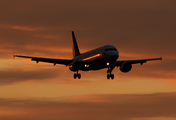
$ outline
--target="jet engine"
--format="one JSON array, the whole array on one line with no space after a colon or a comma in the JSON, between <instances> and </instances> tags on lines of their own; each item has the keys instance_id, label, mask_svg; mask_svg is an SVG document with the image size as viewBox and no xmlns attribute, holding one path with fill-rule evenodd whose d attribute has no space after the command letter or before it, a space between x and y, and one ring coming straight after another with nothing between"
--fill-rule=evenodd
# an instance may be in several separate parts
<instances>
[{"instance_id":1,"label":"jet engine","mask_svg":"<svg viewBox=\"0 0 176 120\"><path fill-rule=\"evenodd\" d=\"M70 70L73 71L77 71L81 69L82 65L83 64L79 61L74 61L74 63L73 61L69 67Z\"/></svg>"},{"instance_id":2,"label":"jet engine","mask_svg":"<svg viewBox=\"0 0 176 120\"><path fill-rule=\"evenodd\" d=\"M122 63L122 65L120 66L120 70L123 72L128 72L132 69L132 65L130 63L126 62Z\"/></svg>"}]
</instances>

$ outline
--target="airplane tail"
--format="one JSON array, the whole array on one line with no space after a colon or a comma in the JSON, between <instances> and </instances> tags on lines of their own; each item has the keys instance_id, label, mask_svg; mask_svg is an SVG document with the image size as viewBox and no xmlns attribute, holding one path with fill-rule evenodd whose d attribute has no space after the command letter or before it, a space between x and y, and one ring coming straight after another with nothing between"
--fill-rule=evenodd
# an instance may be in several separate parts
<instances>
[{"instance_id":1,"label":"airplane tail","mask_svg":"<svg viewBox=\"0 0 176 120\"><path fill-rule=\"evenodd\" d=\"M74 32L74 31L71 32L72 40L72 47L73 57L78 56L76 55L80 55L80 52L77 44L76 39Z\"/></svg>"}]
</instances>

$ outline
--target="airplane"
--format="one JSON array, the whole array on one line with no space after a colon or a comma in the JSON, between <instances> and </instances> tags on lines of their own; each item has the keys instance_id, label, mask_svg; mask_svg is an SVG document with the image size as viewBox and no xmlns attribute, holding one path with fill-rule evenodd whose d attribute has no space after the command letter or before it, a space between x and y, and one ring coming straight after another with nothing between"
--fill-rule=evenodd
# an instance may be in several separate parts
<instances>
[{"instance_id":1,"label":"airplane","mask_svg":"<svg viewBox=\"0 0 176 120\"><path fill-rule=\"evenodd\" d=\"M115 67L119 67L121 72L127 73L128 72L132 69L132 64L136 64L138 63L142 65L142 64L147 62L148 61L158 60L162 60L162 58L142 59L138 60L127 60L117 61L117 60L119 57L119 53L117 49L112 45L106 45L92 50L81 54L79 50L74 32L74 31L71 32L72 40L72 46L73 58L71 59L59 59L47 58L35 57L27 56L15 55L12 57L16 57L29 58L33 61L36 61L36 63L41 62L45 62L54 64L54 67L56 64L60 64L68 66L71 71L76 72L73 76L74 79L78 78L79 79L81 78L81 74L77 72L81 70L84 71L98 70L102 69L107 68L107 78L109 81L110 77L113 81L114 77L114 73L113 75L112 72Z\"/></svg>"}]
</instances>

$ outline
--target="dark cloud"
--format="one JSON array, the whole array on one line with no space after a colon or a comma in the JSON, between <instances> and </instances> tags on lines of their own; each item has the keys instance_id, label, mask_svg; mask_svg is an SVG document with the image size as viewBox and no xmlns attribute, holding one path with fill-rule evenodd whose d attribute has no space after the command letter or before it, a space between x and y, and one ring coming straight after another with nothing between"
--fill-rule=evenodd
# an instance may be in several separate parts
<instances>
[{"instance_id":1,"label":"dark cloud","mask_svg":"<svg viewBox=\"0 0 176 120\"><path fill-rule=\"evenodd\" d=\"M175 101L176 99L176 93L159 93L157 94L138 94L130 95L126 94L118 95L92 95L74 96L70 98L64 99L66 100L57 101L49 99L37 100L24 100L4 99L0 99L0 106L1 106L0 110L4 109L5 110L11 111L8 116L4 116L0 114L1 120L9 119L14 120L19 119L25 119L29 120L34 119L62 119L66 120L70 119L75 120L83 120L81 119L87 120L91 119L102 120L112 119L113 120L120 119L125 120L129 120L133 118L141 118L164 117L176 117L175 113L176 107Z\"/></svg>"},{"instance_id":2,"label":"dark cloud","mask_svg":"<svg viewBox=\"0 0 176 120\"><path fill-rule=\"evenodd\" d=\"M73 75L74 73L70 71L68 67L66 67L63 65L59 65L53 66L53 64L47 63L40 63L40 62L37 64L34 62L31 63L30 59L29 61L30 62L24 65L24 63L14 63L15 64L20 64L20 66L17 65L16 67L12 68L1 68L0 71L0 86L3 85L15 84L18 83L27 81L31 81L34 83L42 83L40 84L46 83L46 85L49 81L49 83L58 84L63 84L82 85L89 84L92 82L88 79L80 80L73 80ZM86 75L84 75L85 77L86 79ZM13 66L13 62L12 64ZM9 65L11 65L10 63ZM83 74L85 74L84 72Z\"/></svg>"},{"instance_id":3,"label":"dark cloud","mask_svg":"<svg viewBox=\"0 0 176 120\"><path fill-rule=\"evenodd\" d=\"M54 69L35 69L37 70L33 69L32 70L20 69L17 68L15 69L10 68L12 69L1 69L0 72L0 85L9 84L20 82L28 80L45 80L54 78L60 75L57 70L53 68Z\"/></svg>"}]
</instances>

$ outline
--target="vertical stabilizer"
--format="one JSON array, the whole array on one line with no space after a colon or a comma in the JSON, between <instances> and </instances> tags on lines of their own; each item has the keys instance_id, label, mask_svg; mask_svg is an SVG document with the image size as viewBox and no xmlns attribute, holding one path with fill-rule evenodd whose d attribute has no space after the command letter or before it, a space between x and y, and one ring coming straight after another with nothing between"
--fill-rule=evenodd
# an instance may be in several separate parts
<instances>
[{"instance_id":1,"label":"vertical stabilizer","mask_svg":"<svg viewBox=\"0 0 176 120\"><path fill-rule=\"evenodd\" d=\"M72 47L73 57L78 56L76 55L80 55L80 53L76 40L74 33L74 31L71 32L72 40Z\"/></svg>"}]
</instances>

